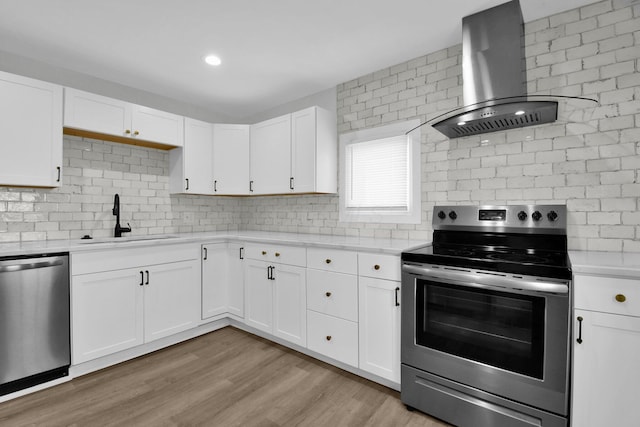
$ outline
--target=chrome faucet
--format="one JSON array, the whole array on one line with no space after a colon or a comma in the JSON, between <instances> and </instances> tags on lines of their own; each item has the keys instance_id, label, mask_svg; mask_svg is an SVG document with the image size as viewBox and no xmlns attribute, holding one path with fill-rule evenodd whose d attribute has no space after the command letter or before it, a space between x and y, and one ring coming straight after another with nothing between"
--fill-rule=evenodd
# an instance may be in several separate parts
<instances>
[{"instance_id":1,"label":"chrome faucet","mask_svg":"<svg viewBox=\"0 0 640 427\"><path fill-rule=\"evenodd\" d=\"M116 218L115 233L115 237L122 237L122 232L132 232L129 222L127 227L122 227L120 224L120 201L119 196L116 192L114 200L114 206L112 211Z\"/></svg>"}]
</instances>

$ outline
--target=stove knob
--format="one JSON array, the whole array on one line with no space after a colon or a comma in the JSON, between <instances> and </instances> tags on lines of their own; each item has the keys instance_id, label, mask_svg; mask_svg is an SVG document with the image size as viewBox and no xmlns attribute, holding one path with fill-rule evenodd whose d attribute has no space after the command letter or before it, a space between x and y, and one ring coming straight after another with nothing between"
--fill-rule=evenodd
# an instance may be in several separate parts
<instances>
[{"instance_id":1,"label":"stove knob","mask_svg":"<svg viewBox=\"0 0 640 427\"><path fill-rule=\"evenodd\" d=\"M446 215L444 211L439 211L437 215L441 220L446 218Z\"/></svg>"},{"instance_id":2,"label":"stove knob","mask_svg":"<svg viewBox=\"0 0 640 427\"><path fill-rule=\"evenodd\" d=\"M549 212L548 212L547 216L548 220L552 222L556 220L558 218L558 214L554 211L553 210Z\"/></svg>"},{"instance_id":3,"label":"stove knob","mask_svg":"<svg viewBox=\"0 0 640 427\"><path fill-rule=\"evenodd\" d=\"M457 217L457 213L456 215L455 211L451 211L449 214L449 217L451 220L455 220Z\"/></svg>"},{"instance_id":4,"label":"stove knob","mask_svg":"<svg viewBox=\"0 0 640 427\"><path fill-rule=\"evenodd\" d=\"M532 219L535 221L539 221L542 217L542 215L539 211L535 211L532 215Z\"/></svg>"},{"instance_id":5,"label":"stove knob","mask_svg":"<svg viewBox=\"0 0 640 427\"><path fill-rule=\"evenodd\" d=\"M520 211L517 215L517 216L520 221L524 221L526 220L528 216L526 212L522 211Z\"/></svg>"}]
</instances>

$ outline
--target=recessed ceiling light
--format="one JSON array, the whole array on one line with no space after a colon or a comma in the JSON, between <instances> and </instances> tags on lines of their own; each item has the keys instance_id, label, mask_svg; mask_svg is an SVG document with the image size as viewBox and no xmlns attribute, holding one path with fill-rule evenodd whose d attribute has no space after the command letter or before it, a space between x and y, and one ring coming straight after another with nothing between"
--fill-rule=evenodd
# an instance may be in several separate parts
<instances>
[{"instance_id":1,"label":"recessed ceiling light","mask_svg":"<svg viewBox=\"0 0 640 427\"><path fill-rule=\"evenodd\" d=\"M461 121L457 123L458 126L462 126L466 124L466 122L462 121Z\"/></svg>"},{"instance_id":2,"label":"recessed ceiling light","mask_svg":"<svg viewBox=\"0 0 640 427\"><path fill-rule=\"evenodd\" d=\"M525 113L525 111L521 110L519 110L515 112L516 117L517 116L526 114Z\"/></svg>"},{"instance_id":3,"label":"recessed ceiling light","mask_svg":"<svg viewBox=\"0 0 640 427\"><path fill-rule=\"evenodd\" d=\"M218 66L221 64L221 60L218 56L214 55L209 55L205 57L204 60L207 64L214 66Z\"/></svg>"}]
</instances>

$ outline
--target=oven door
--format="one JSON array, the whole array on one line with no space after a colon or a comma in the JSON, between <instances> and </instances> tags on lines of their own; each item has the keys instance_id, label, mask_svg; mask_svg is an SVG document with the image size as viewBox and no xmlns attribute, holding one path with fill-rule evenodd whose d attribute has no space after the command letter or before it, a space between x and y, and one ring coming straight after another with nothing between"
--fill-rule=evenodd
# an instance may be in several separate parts
<instances>
[{"instance_id":1,"label":"oven door","mask_svg":"<svg viewBox=\"0 0 640 427\"><path fill-rule=\"evenodd\" d=\"M402 313L402 345L401 360L403 364L479 390L564 416L568 415L569 284L565 281L545 281L522 277L514 278L500 273L404 263L402 279L402 299L405 303Z\"/></svg>"}]
</instances>

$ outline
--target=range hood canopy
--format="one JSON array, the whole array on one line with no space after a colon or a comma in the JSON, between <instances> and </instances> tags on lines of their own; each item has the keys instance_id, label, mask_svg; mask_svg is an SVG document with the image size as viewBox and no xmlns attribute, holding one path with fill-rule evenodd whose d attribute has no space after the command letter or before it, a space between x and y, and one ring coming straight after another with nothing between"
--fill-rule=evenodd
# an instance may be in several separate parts
<instances>
[{"instance_id":1,"label":"range hood canopy","mask_svg":"<svg viewBox=\"0 0 640 427\"><path fill-rule=\"evenodd\" d=\"M597 101L585 98L547 95L527 95L526 90L527 86L526 67L524 47L524 24L519 0L513 0L503 4L463 18L462 43L463 93L464 106L430 120L421 125L430 124L437 130L451 138L480 134L553 122L557 120L558 112L558 99L581 99L593 102Z\"/></svg>"}]
</instances>

